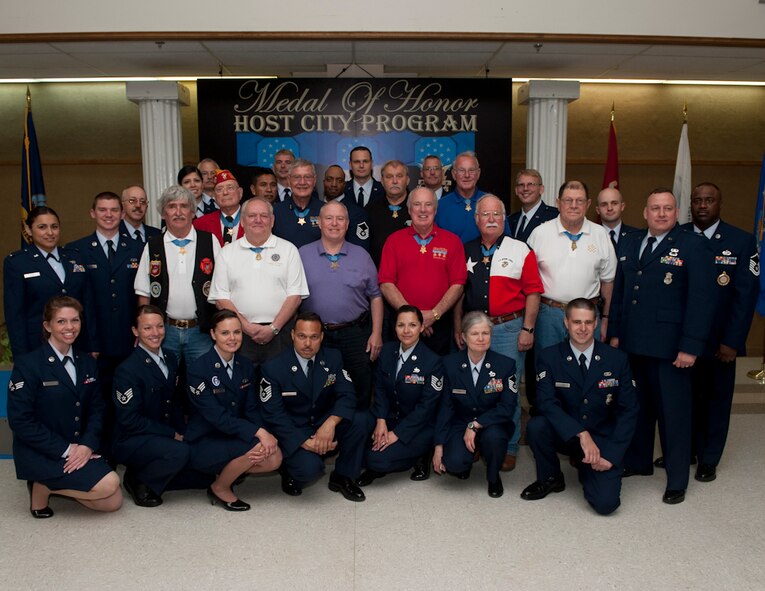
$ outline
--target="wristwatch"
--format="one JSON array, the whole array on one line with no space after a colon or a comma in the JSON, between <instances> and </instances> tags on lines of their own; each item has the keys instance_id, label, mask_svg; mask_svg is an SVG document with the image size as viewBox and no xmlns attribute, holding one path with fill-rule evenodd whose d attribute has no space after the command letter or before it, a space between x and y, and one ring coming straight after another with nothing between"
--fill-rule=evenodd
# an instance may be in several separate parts
<instances>
[{"instance_id":1,"label":"wristwatch","mask_svg":"<svg viewBox=\"0 0 765 591\"><path fill-rule=\"evenodd\" d=\"M468 423L467 428L475 432L477 432L478 431L478 427L477 427L475 422L473 421L472 421Z\"/></svg>"},{"instance_id":2,"label":"wristwatch","mask_svg":"<svg viewBox=\"0 0 765 591\"><path fill-rule=\"evenodd\" d=\"M269 324L269 328L270 328L274 336L278 335L280 331L277 327L272 324Z\"/></svg>"},{"instance_id":3,"label":"wristwatch","mask_svg":"<svg viewBox=\"0 0 765 591\"><path fill-rule=\"evenodd\" d=\"M529 327L522 326L522 330L528 332L529 334L533 334L535 332L535 328L533 327L529 328Z\"/></svg>"}]
</instances>

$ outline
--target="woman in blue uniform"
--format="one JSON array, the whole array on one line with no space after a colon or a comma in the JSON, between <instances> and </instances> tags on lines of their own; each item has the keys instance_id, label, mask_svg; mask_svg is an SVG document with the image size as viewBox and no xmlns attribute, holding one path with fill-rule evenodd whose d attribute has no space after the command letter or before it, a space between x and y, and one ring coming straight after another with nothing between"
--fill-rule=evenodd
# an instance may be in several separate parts
<instances>
[{"instance_id":1,"label":"woman in blue uniform","mask_svg":"<svg viewBox=\"0 0 765 591\"><path fill-rule=\"evenodd\" d=\"M14 436L13 449L17 478L28 481L31 514L36 518L53 517L53 511L48 505L50 493L73 498L88 508L100 511L116 511L122 503L119 477L96 451L100 440L104 401L99 389L96 373L96 362L91 356L75 350L72 346L80 332L82 307L78 301L68 296L58 296L51 299L43 309L43 325L48 342L36 350L16 359L9 386L8 401L8 421Z\"/></svg>"},{"instance_id":2,"label":"woman in blue uniform","mask_svg":"<svg viewBox=\"0 0 765 591\"><path fill-rule=\"evenodd\" d=\"M280 466L282 458L276 438L265 429L259 406L259 400L255 390L254 369L251 362L237 354L242 342L242 326L237 314L229 310L220 310L213 315L211 334L214 344L210 350L195 361L186 371L191 402L195 411L190 418L185 438L193 447L189 467L204 473L218 475L215 481L206 491L212 504L218 503L228 511L247 511L251 506L237 498L232 489L235 480L247 473L262 473L274 471Z\"/></svg>"},{"instance_id":3,"label":"woman in blue uniform","mask_svg":"<svg viewBox=\"0 0 765 591\"><path fill-rule=\"evenodd\" d=\"M35 350L43 344L42 325L43 309L50 298L59 295L68 295L82 302L87 310L92 308L92 294L86 278L86 270L77 250L59 247L60 225L57 213L51 208L37 205L29 213L25 222L33 243L26 248L12 253L4 259L4 308L10 343L14 358ZM78 348L91 350L90 343L96 344L93 313L87 312L85 330L78 344Z\"/></svg>"},{"instance_id":4,"label":"woman in blue uniform","mask_svg":"<svg viewBox=\"0 0 765 591\"><path fill-rule=\"evenodd\" d=\"M189 190L193 195L198 208L201 206L202 211L197 216L211 212L206 210L204 202L201 202L202 198L204 185L201 173L197 167L192 165L185 165L179 171L177 177L178 184Z\"/></svg>"},{"instance_id":5,"label":"woman in blue uniform","mask_svg":"<svg viewBox=\"0 0 765 591\"><path fill-rule=\"evenodd\" d=\"M372 438L372 446L366 455L366 470L356 482L361 486L365 486L388 473L404 471L414 467L410 479L418 481L428 479L436 411L443 384L444 372L440 357L431 351L419 338L424 328L422 312L412 305L403 305L396 312L395 329L398 340L386 343L380 355L375 381L375 395L371 413L376 422Z\"/></svg>"},{"instance_id":6,"label":"woman in blue uniform","mask_svg":"<svg viewBox=\"0 0 765 591\"><path fill-rule=\"evenodd\" d=\"M462 479L469 477L476 449L486 462L489 497L497 498L503 495L503 486L499 473L513 429L512 417L518 400L514 360L490 350L492 327L489 317L478 310L465 315L460 329L466 346L465 350L445 357L443 361L446 373L446 382L440 404L436 426L433 466L438 475L448 472Z\"/></svg>"}]
</instances>

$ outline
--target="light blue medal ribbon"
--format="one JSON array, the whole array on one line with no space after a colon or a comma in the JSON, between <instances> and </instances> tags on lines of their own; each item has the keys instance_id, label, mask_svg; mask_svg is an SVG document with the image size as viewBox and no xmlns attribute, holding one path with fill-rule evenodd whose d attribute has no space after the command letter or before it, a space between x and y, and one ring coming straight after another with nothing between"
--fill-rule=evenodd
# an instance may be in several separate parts
<instances>
[{"instance_id":1,"label":"light blue medal ribbon","mask_svg":"<svg viewBox=\"0 0 765 591\"><path fill-rule=\"evenodd\" d=\"M481 243L481 250L483 257L482 263L489 264L490 258L498 248L498 244L496 242L490 249L486 249Z\"/></svg>"},{"instance_id":2,"label":"light blue medal ribbon","mask_svg":"<svg viewBox=\"0 0 765 591\"><path fill-rule=\"evenodd\" d=\"M320 254L324 255L330 262L330 268L335 269L339 268L339 263L340 257L345 255L347 253L340 252L336 254L330 254L325 252Z\"/></svg>"},{"instance_id":3,"label":"light blue medal ribbon","mask_svg":"<svg viewBox=\"0 0 765 591\"><path fill-rule=\"evenodd\" d=\"M564 231L564 233L571 241L571 251L576 250L577 246L577 241L582 237L583 233L584 232L580 232L580 233L575 235L567 231Z\"/></svg>"},{"instance_id":4,"label":"light blue medal ribbon","mask_svg":"<svg viewBox=\"0 0 765 591\"><path fill-rule=\"evenodd\" d=\"M420 245L420 253L425 254L427 251L426 247L432 240L434 236L430 235L429 237L424 239L420 238L417 234L414 234L414 238L416 242Z\"/></svg>"},{"instance_id":5,"label":"light blue medal ribbon","mask_svg":"<svg viewBox=\"0 0 765 591\"><path fill-rule=\"evenodd\" d=\"M394 205L388 204L388 209L393 212L391 217L395 218L400 217L398 213L402 206L398 205Z\"/></svg>"}]
</instances>

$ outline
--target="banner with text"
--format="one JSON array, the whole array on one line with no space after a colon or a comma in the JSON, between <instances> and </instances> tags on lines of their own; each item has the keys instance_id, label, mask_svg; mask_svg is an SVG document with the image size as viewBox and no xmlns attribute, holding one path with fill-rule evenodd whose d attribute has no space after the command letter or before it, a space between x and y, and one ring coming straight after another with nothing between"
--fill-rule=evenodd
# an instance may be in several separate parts
<instances>
[{"instance_id":1,"label":"banner with text","mask_svg":"<svg viewBox=\"0 0 765 591\"><path fill-rule=\"evenodd\" d=\"M197 80L200 156L215 159L222 167L232 169L247 193L251 167L260 166L270 168L277 150L288 149L317 166L317 190L322 194L321 179L326 166L339 163L347 172L350 150L361 144L371 150L375 164L374 175L379 181L382 164L391 159L402 160L409 168L411 189L416 186L422 161L428 155L438 155L446 168L450 168L456 155L468 150L477 152L481 166L479 186L508 200L511 194L510 168L512 84L510 79L301 79ZM447 170L447 184L452 178Z\"/></svg>"}]
</instances>

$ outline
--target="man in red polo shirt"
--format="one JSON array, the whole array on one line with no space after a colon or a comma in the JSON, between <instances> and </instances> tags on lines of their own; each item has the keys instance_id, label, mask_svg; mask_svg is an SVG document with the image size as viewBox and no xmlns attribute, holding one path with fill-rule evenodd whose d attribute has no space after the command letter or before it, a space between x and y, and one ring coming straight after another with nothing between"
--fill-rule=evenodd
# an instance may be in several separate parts
<instances>
[{"instance_id":1,"label":"man in red polo shirt","mask_svg":"<svg viewBox=\"0 0 765 591\"><path fill-rule=\"evenodd\" d=\"M395 232L387 240L383 248L378 278L384 298L395 310L405 304L417 306L423 313L425 329L423 333L424 341L435 353L442 355L448 354L450 349L453 307L462 295L467 273L462 243L456 235L435 225L434 221L438 202L433 192L429 189L421 187L411 191L408 201L408 208L412 226Z\"/></svg>"}]
</instances>

